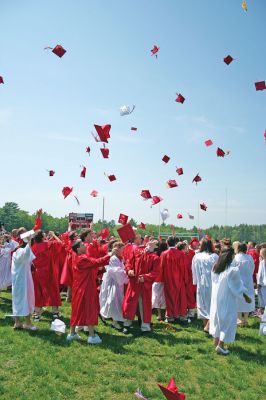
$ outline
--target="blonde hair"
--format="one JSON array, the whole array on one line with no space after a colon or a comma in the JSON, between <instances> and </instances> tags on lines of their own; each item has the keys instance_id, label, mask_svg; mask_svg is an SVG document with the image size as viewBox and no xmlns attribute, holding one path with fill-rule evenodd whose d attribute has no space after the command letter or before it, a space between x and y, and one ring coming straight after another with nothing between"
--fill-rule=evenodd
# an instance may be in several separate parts
<instances>
[{"instance_id":1,"label":"blonde hair","mask_svg":"<svg viewBox=\"0 0 266 400\"><path fill-rule=\"evenodd\" d=\"M266 259L266 248L262 248L260 251L260 255L265 261Z\"/></svg>"},{"instance_id":2,"label":"blonde hair","mask_svg":"<svg viewBox=\"0 0 266 400\"><path fill-rule=\"evenodd\" d=\"M239 249L240 242L238 241L234 241L232 245L233 249L234 249L234 253L237 254Z\"/></svg>"}]
</instances>

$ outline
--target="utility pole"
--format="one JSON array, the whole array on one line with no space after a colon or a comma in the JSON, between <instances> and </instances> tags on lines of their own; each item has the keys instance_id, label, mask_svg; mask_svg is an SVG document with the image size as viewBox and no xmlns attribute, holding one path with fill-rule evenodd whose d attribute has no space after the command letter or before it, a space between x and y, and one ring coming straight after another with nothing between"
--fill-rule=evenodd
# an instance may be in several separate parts
<instances>
[{"instance_id":1,"label":"utility pole","mask_svg":"<svg viewBox=\"0 0 266 400\"><path fill-rule=\"evenodd\" d=\"M102 224L103 224L105 216L105 197L103 197L102 212Z\"/></svg>"}]
</instances>

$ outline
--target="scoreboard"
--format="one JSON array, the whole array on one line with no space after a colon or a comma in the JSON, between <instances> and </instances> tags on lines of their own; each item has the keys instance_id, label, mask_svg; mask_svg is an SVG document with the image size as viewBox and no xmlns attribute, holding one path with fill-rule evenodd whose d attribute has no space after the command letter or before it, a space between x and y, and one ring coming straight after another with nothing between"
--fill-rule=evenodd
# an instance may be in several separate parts
<instances>
[{"instance_id":1,"label":"scoreboard","mask_svg":"<svg viewBox=\"0 0 266 400\"><path fill-rule=\"evenodd\" d=\"M91 224L93 220L93 214L91 213L69 213L69 222L71 225L71 229L76 230L74 229L81 228L90 228Z\"/></svg>"}]
</instances>

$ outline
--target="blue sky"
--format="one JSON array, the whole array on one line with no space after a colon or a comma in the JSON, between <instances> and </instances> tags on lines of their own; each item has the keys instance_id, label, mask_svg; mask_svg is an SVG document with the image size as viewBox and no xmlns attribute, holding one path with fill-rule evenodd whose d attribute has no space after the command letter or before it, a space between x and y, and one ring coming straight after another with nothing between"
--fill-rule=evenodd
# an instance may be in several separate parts
<instances>
[{"instance_id":1,"label":"blue sky","mask_svg":"<svg viewBox=\"0 0 266 400\"><path fill-rule=\"evenodd\" d=\"M1 1L0 28L0 74L6 82L0 88L1 179L0 206L9 201L16 201L21 208L31 212L40 207L55 216L62 216L71 212L94 212L96 220L101 218L102 196L106 201L106 219L117 219L120 212L145 223L158 223L159 205L152 207L139 196L142 189L149 189L151 193L162 197L161 209L168 208L170 215L168 222L188 227L196 223L202 228L215 224L266 223L266 187L265 182L266 150L263 135L266 125L266 91L255 92L254 82L266 79L265 39L266 35L266 4L264 0L248 1L248 13L241 9L241 0L106 1L6 1ZM90 133L94 124L112 124L109 160L102 159L99 143L94 142ZM68 51L61 59L42 48L60 44ZM64 200L61 191L64 186L72 186L81 204L79 208L72 195ZM137 109L129 116L120 117L119 108L123 105L134 105ZM224 159L216 156L216 146L232 152ZM168 179L177 179L179 187L167 190L165 184ZM150 51L154 44L161 46L158 58L151 57ZM175 103L175 92L183 94L186 99L184 104ZM237 60L228 66L222 60L228 53ZM87 175L85 179L79 177L81 164L87 166ZM112 183L104 176L104 172L117 175L117 181ZM197 186L190 181L199 172L203 180ZM198 211L199 201L205 201L209 211ZM161 159L165 153L172 158L166 166ZM184 175L177 177L175 166L183 167ZM100 192L99 198L93 198L88 194L94 189ZM211 138L215 145L206 149L204 141ZM228 213L226 221L225 205L226 189L228 194ZM46 169L55 169L54 178L49 178ZM176 213L183 213L185 219L177 221ZM188 220L186 211L195 216L195 221ZM91 147L91 157L85 151L86 145ZM138 130L135 134L129 129L135 125Z\"/></svg>"}]
</instances>

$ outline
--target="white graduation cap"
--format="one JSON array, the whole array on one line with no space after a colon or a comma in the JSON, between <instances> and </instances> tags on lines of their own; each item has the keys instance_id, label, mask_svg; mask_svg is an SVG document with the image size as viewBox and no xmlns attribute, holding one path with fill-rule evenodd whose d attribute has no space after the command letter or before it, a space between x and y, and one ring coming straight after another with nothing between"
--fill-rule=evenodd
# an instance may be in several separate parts
<instances>
[{"instance_id":1,"label":"white graduation cap","mask_svg":"<svg viewBox=\"0 0 266 400\"><path fill-rule=\"evenodd\" d=\"M260 322L259 335L261 335L266 336L266 322L262 322L261 324Z\"/></svg>"},{"instance_id":2,"label":"white graduation cap","mask_svg":"<svg viewBox=\"0 0 266 400\"><path fill-rule=\"evenodd\" d=\"M23 241L27 243L29 238L33 236L35 233L35 231L33 230L29 230L31 231L28 231L24 233L21 234L20 237Z\"/></svg>"},{"instance_id":3,"label":"white graduation cap","mask_svg":"<svg viewBox=\"0 0 266 400\"><path fill-rule=\"evenodd\" d=\"M54 319L56 320L52 321L50 329L51 330L58 334L65 334L66 326L64 322L63 321L59 319Z\"/></svg>"},{"instance_id":4,"label":"white graduation cap","mask_svg":"<svg viewBox=\"0 0 266 400\"><path fill-rule=\"evenodd\" d=\"M127 105L127 106L125 105L123 106L121 106L120 109L120 116L128 115L132 113L134 111L135 107L135 105L132 106L132 109L129 108L131 107Z\"/></svg>"}]
</instances>

